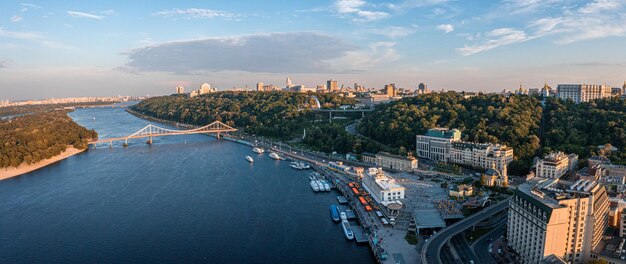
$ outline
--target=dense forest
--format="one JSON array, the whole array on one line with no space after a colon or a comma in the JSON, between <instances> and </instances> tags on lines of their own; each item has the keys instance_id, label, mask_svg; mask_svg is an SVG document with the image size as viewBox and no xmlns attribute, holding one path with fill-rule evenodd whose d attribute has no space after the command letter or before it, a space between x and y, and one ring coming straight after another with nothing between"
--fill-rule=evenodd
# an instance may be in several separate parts
<instances>
[{"instance_id":1,"label":"dense forest","mask_svg":"<svg viewBox=\"0 0 626 264\"><path fill-rule=\"evenodd\" d=\"M616 98L598 100L587 103L576 104L570 101L565 102L554 98L545 101L544 116L544 123L542 143L544 153L553 150L560 150L572 153L576 153L583 158L596 154L606 155L616 164L626 164L626 130L626 100ZM618 151L609 151L597 147L607 144L616 147Z\"/></svg>"},{"instance_id":2,"label":"dense forest","mask_svg":"<svg viewBox=\"0 0 626 264\"><path fill-rule=\"evenodd\" d=\"M331 94L278 92L217 92L192 98L175 95L147 99L131 108L135 111L150 116L171 121L199 125L203 125L218 120L251 134L284 140L300 139L307 128L307 137L300 142L310 148L326 152L336 151L342 153L348 152L377 151L381 146L371 141L346 133L344 127L351 119L333 121L332 125L328 120L328 114L301 110L309 107L314 103L309 96L314 95L319 99L322 108L336 108L342 105L354 105L357 101L352 98L346 98Z\"/></svg>"},{"instance_id":3,"label":"dense forest","mask_svg":"<svg viewBox=\"0 0 626 264\"><path fill-rule=\"evenodd\" d=\"M12 118L12 119L0 121L0 164L0 168L9 167L11 166L16 167L23 163L29 164L55 156L66 150L69 145L79 149L83 149L87 147L87 141L92 138L97 138L97 134L94 130L89 130L77 124L68 116L66 111L51 111L49 112L40 112Z\"/></svg>"},{"instance_id":4,"label":"dense forest","mask_svg":"<svg viewBox=\"0 0 626 264\"><path fill-rule=\"evenodd\" d=\"M87 106L110 105L116 102L87 102L85 103L75 103L53 104L31 105L12 106L4 107L0 107L0 118L18 115L30 114L34 113L45 112L66 107L78 107Z\"/></svg>"}]
</instances>

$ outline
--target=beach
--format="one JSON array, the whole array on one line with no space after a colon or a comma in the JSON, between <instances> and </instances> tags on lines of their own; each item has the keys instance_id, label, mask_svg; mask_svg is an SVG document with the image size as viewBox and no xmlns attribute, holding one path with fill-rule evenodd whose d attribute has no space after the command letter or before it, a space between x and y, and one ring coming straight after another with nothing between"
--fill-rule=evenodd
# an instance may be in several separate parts
<instances>
[{"instance_id":1,"label":"beach","mask_svg":"<svg viewBox=\"0 0 626 264\"><path fill-rule=\"evenodd\" d=\"M77 149L72 147L68 147L65 151L53 157L46 159L40 161L29 165L29 164L22 163L20 166L16 167L0 168L0 180L2 180L24 174L38 169L54 163L84 151L85 149Z\"/></svg>"}]
</instances>

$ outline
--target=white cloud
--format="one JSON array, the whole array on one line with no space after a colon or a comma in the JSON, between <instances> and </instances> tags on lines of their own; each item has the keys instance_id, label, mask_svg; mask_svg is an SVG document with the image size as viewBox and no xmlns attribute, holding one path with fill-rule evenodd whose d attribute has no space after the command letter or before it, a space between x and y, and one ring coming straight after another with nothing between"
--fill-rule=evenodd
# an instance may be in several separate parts
<instances>
[{"instance_id":1,"label":"white cloud","mask_svg":"<svg viewBox=\"0 0 626 264\"><path fill-rule=\"evenodd\" d=\"M31 32L27 32L7 31L0 27L0 37L16 39L27 40L38 40L43 38L39 33Z\"/></svg>"},{"instance_id":2,"label":"white cloud","mask_svg":"<svg viewBox=\"0 0 626 264\"><path fill-rule=\"evenodd\" d=\"M34 4L28 3L21 3L21 5L25 8L38 9L42 9L42 7Z\"/></svg>"},{"instance_id":3,"label":"white cloud","mask_svg":"<svg viewBox=\"0 0 626 264\"><path fill-rule=\"evenodd\" d=\"M189 8L187 9L177 9L165 10L154 13L153 15L157 16L166 17L183 17L189 19L197 19L199 18L204 19L208 19L221 17L230 19L240 17L232 13L227 12L219 10L206 9L194 8Z\"/></svg>"},{"instance_id":4,"label":"white cloud","mask_svg":"<svg viewBox=\"0 0 626 264\"><path fill-rule=\"evenodd\" d=\"M587 4L587 5L579 9L579 12L587 14L594 14L599 12L610 11L615 11L620 8L624 5L624 1L618 0L597 0Z\"/></svg>"},{"instance_id":5,"label":"white cloud","mask_svg":"<svg viewBox=\"0 0 626 264\"><path fill-rule=\"evenodd\" d=\"M83 12L75 11L67 11L67 14L73 17L78 18L86 18L98 20L101 20L106 17L98 15Z\"/></svg>"},{"instance_id":6,"label":"white cloud","mask_svg":"<svg viewBox=\"0 0 626 264\"><path fill-rule=\"evenodd\" d=\"M419 8L429 6L438 5L443 4L448 2L450 0L405 0L397 4L388 4L389 8L393 9L397 11L400 11L413 8Z\"/></svg>"},{"instance_id":7,"label":"white cloud","mask_svg":"<svg viewBox=\"0 0 626 264\"><path fill-rule=\"evenodd\" d=\"M446 33L446 34L454 31L454 26L450 24L442 24L438 26L437 29L442 31Z\"/></svg>"},{"instance_id":8,"label":"white cloud","mask_svg":"<svg viewBox=\"0 0 626 264\"><path fill-rule=\"evenodd\" d=\"M357 22L366 22L378 20L386 18L389 16L389 13L380 11L375 11L363 10L363 7L367 5L366 1L360 0L337 0L334 5L335 8L338 14L343 15L354 15L356 16L353 20Z\"/></svg>"},{"instance_id":9,"label":"white cloud","mask_svg":"<svg viewBox=\"0 0 626 264\"><path fill-rule=\"evenodd\" d=\"M479 44L467 46L466 44L463 48L458 48L457 52L464 56L467 56L486 51L502 46L527 41L533 38L532 37L528 37L524 31L514 29L510 28L498 28L500 29L495 29L487 33L486 35L488 39Z\"/></svg>"},{"instance_id":10,"label":"white cloud","mask_svg":"<svg viewBox=\"0 0 626 264\"><path fill-rule=\"evenodd\" d=\"M107 16L111 16L116 14L117 13L113 10L103 10L105 11L101 11L100 14Z\"/></svg>"},{"instance_id":11,"label":"white cloud","mask_svg":"<svg viewBox=\"0 0 626 264\"><path fill-rule=\"evenodd\" d=\"M415 33L417 30L417 26L413 25L411 27L391 26L373 30L372 33L379 35L382 35L391 38L399 38L408 36Z\"/></svg>"},{"instance_id":12,"label":"white cloud","mask_svg":"<svg viewBox=\"0 0 626 264\"><path fill-rule=\"evenodd\" d=\"M23 19L23 17L18 15L15 15L11 17L10 20L10 21L14 23L21 22Z\"/></svg>"},{"instance_id":13,"label":"white cloud","mask_svg":"<svg viewBox=\"0 0 626 264\"><path fill-rule=\"evenodd\" d=\"M374 42L369 44L367 49L363 49L348 51L344 56L329 60L330 68L338 72L358 72L373 69L382 65L391 63L401 58L394 48L396 44L395 42Z\"/></svg>"}]
</instances>

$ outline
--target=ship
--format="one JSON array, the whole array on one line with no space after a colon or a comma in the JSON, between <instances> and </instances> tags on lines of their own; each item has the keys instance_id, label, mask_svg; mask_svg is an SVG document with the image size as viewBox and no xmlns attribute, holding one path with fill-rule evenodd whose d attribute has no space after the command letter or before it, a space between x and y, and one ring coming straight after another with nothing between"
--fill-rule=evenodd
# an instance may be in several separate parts
<instances>
[{"instance_id":1,"label":"ship","mask_svg":"<svg viewBox=\"0 0 626 264\"><path fill-rule=\"evenodd\" d=\"M355 239L354 238L354 234L348 221L349 220L342 220L342 226L344 233L345 237L349 240Z\"/></svg>"},{"instance_id":2,"label":"ship","mask_svg":"<svg viewBox=\"0 0 626 264\"><path fill-rule=\"evenodd\" d=\"M264 149L257 147L256 147L252 149L253 152L259 154L260 154L264 153Z\"/></svg>"},{"instance_id":3,"label":"ship","mask_svg":"<svg viewBox=\"0 0 626 264\"><path fill-rule=\"evenodd\" d=\"M312 181L311 180L310 185L313 190L313 191L318 192L320 190L318 185L316 181Z\"/></svg>"},{"instance_id":4,"label":"ship","mask_svg":"<svg viewBox=\"0 0 626 264\"><path fill-rule=\"evenodd\" d=\"M276 160L280 160L282 159L277 153L273 152L271 153L270 153L269 157Z\"/></svg>"},{"instance_id":5,"label":"ship","mask_svg":"<svg viewBox=\"0 0 626 264\"><path fill-rule=\"evenodd\" d=\"M306 164L307 163L296 161L294 161L290 163L290 167L294 168L295 169L302 170L309 169L310 167L310 165Z\"/></svg>"},{"instance_id":6,"label":"ship","mask_svg":"<svg viewBox=\"0 0 626 264\"><path fill-rule=\"evenodd\" d=\"M323 181L323 183L325 191L327 191L327 192L331 190L330 185L327 181Z\"/></svg>"},{"instance_id":7,"label":"ship","mask_svg":"<svg viewBox=\"0 0 626 264\"><path fill-rule=\"evenodd\" d=\"M331 217L334 222L338 222L340 221L339 212L337 206L338 205L332 204L330 207L330 209Z\"/></svg>"},{"instance_id":8,"label":"ship","mask_svg":"<svg viewBox=\"0 0 626 264\"><path fill-rule=\"evenodd\" d=\"M253 163L254 161L252 157L248 156L245 157L245 158L248 162Z\"/></svg>"}]
</instances>

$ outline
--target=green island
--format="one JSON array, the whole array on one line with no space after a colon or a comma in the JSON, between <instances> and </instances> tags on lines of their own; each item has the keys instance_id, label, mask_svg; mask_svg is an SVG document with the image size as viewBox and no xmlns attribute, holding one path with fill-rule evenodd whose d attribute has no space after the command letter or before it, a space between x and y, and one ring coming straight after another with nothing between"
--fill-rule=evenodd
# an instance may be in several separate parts
<instances>
[{"instance_id":1,"label":"green island","mask_svg":"<svg viewBox=\"0 0 626 264\"><path fill-rule=\"evenodd\" d=\"M177 122L200 125L216 120L224 121L250 134L271 138L325 152L354 153L385 151L404 154L415 149L415 136L426 132L428 128L439 127L459 128L462 132L464 140L505 144L515 149L515 160L510 165L509 171L516 175L526 175L534 157L557 150L575 153L584 158L598 154L605 154L616 164L626 164L626 153L622 150L626 145L626 102L617 98L612 98L577 104L552 98L542 99L536 96L522 95L512 95L508 97L496 94L480 94L466 99L463 93L451 92L426 94L381 104L362 118L360 113L341 113L342 119L329 122L328 113L310 111L312 105L311 96L315 94L323 108L337 108L342 105L354 105L358 102L353 98L347 98L334 94L275 92L241 92L225 91L198 96L193 98L177 95L150 98L132 107L132 110L151 117ZM355 125L358 132L349 133L345 127ZM607 151L602 145L617 147L617 151ZM302 138L304 129L307 137Z\"/></svg>"},{"instance_id":2,"label":"green island","mask_svg":"<svg viewBox=\"0 0 626 264\"><path fill-rule=\"evenodd\" d=\"M36 113L19 116L4 120L0 120L0 145L0 168L17 167L23 164L30 165L46 159L49 159L62 153L69 147L84 151L88 146L87 141L98 137L96 131L87 129L77 124L67 115L67 111L61 110L59 111L37 111Z\"/></svg>"}]
</instances>

